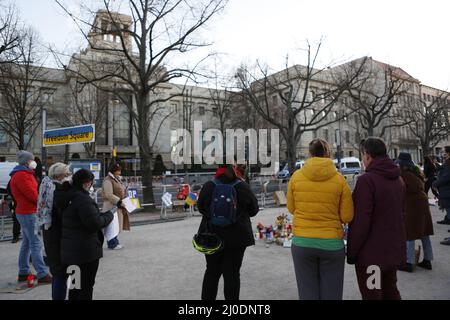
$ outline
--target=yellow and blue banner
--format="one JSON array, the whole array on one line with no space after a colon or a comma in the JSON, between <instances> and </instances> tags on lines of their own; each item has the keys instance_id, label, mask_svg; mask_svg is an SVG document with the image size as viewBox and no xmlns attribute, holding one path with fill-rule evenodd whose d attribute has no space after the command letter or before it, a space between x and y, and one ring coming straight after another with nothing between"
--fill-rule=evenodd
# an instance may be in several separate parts
<instances>
[{"instance_id":1,"label":"yellow and blue banner","mask_svg":"<svg viewBox=\"0 0 450 320\"><path fill-rule=\"evenodd\" d=\"M44 132L43 146L45 147L73 144L88 143L95 142L95 124L85 125L58 129L48 130Z\"/></svg>"},{"instance_id":2,"label":"yellow and blue banner","mask_svg":"<svg viewBox=\"0 0 450 320\"><path fill-rule=\"evenodd\" d=\"M197 195L194 193L190 192L186 199L186 203L187 205L192 206L196 204L198 199Z\"/></svg>"}]
</instances>

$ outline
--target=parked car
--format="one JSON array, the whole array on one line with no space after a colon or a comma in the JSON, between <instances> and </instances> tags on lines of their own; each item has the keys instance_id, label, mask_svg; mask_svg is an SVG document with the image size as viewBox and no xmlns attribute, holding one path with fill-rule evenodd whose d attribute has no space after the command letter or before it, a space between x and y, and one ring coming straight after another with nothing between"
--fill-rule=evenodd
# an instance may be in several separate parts
<instances>
[{"instance_id":1,"label":"parked car","mask_svg":"<svg viewBox=\"0 0 450 320\"><path fill-rule=\"evenodd\" d=\"M278 172L277 177L279 179L286 179L290 178L290 174L288 162L280 167L280 171ZM304 160L299 160L295 163L295 167L294 171L295 171L302 168L304 166L305 162Z\"/></svg>"},{"instance_id":2,"label":"parked car","mask_svg":"<svg viewBox=\"0 0 450 320\"><path fill-rule=\"evenodd\" d=\"M361 163L359 159L355 157L346 157L341 159L341 166L340 171L343 175L356 174L360 174L362 170L362 168ZM335 159L333 161L335 164L338 170L339 170L338 165L338 161L339 160Z\"/></svg>"},{"instance_id":3,"label":"parked car","mask_svg":"<svg viewBox=\"0 0 450 320\"><path fill-rule=\"evenodd\" d=\"M286 164L281 166L280 169L280 170L277 175L277 178L280 179L288 179L290 176L289 166L287 162Z\"/></svg>"},{"instance_id":4,"label":"parked car","mask_svg":"<svg viewBox=\"0 0 450 320\"><path fill-rule=\"evenodd\" d=\"M0 193L6 193L6 191L7 185L10 179L10 174L13 169L19 164L15 162L0 162Z\"/></svg>"}]
</instances>

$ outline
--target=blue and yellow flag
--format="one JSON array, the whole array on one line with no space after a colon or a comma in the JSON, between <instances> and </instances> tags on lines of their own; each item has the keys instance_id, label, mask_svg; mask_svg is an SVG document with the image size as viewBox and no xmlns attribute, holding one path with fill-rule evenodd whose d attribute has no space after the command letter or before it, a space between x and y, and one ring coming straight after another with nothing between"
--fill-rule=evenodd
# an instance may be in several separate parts
<instances>
[{"instance_id":1,"label":"blue and yellow flag","mask_svg":"<svg viewBox=\"0 0 450 320\"><path fill-rule=\"evenodd\" d=\"M197 195L194 193L190 192L187 198L186 199L186 204L189 204L187 205L192 206L196 204L198 199Z\"/></svg>"}]
</instances>

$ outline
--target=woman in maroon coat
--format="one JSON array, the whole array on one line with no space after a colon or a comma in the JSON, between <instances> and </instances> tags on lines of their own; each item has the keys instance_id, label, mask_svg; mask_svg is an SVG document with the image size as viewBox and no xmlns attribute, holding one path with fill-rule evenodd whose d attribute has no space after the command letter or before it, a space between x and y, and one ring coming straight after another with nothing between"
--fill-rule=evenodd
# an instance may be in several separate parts
<instances>
[{"instance_id":1,"label":"woman in maroon coat","mask_svg":"<svg viewBox=\"0 0 450 320\"><path fill-rule=\"evenodd\" d=\"M430 270L432 269L431 262L433 259L433 253L429 235L434 235L431 214L429 207L428 197L423 189L425 184L424 177L420 170L414 163L409 153L400 153L397 162L401 169L401 175L406 186L406 195L405 208L406 218L405 222L406 226L407 246L407 263L398 270L402 271L413 272L415 261L415 240L421 240L424 252L424 260L417 266Z\"/></svg>"}]
</instances>

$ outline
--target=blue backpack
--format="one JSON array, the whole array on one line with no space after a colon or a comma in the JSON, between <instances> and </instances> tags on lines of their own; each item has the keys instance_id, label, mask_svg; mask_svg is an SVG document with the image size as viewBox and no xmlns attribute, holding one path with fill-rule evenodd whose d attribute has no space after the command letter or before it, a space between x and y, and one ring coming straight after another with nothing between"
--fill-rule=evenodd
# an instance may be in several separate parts
<instances>
[{"instance_id":1,"label":"blue backpack","mask_svg":"<svg viewBox=\"0 0 450 320\"><path fill-rule=\"evenodd\" d=\"M237 220L237 194L235 188L236 185L240 183L240 180L237 180L230 184L224 184L217 179L212 180L215 185L210 206L210 219L212 225L221 227L228 226L235 223Z\"/></svg>"}]
</instances>

